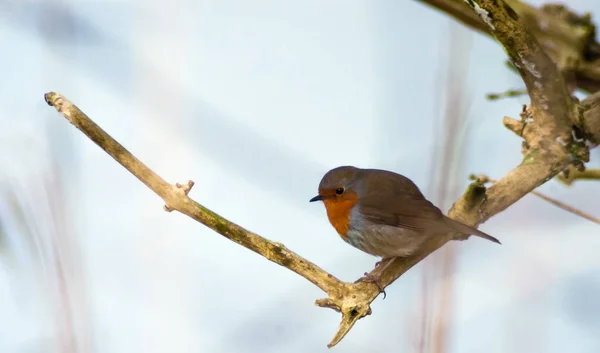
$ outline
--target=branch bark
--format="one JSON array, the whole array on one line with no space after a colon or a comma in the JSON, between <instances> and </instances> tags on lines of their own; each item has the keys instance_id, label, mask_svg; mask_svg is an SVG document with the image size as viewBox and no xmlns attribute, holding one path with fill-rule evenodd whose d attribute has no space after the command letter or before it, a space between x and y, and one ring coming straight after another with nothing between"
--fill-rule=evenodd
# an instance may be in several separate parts
<instances>
[{"instance_id":1,"label":"branch bark","mask_svg":"<svg viewBox=\"0 0 600 353\"><path fill-rule=\"evenodd\" d=\"M600 218L591 215L548 196L542 193L538 192L534 190L530 193L560 208L568 212L583 218L600 225ZM485 175L480 175L476 176L471 174L470 179L479 181L484 184L488 182L495 183L496 181L492 179Z\"/></svg>"},{"instance_id":2,"label":"branch bark","mask_svg":"<svg viewBox=\"0 0 600 353\"><path fill-rule=\"evenodd\" d=\"M589 12L580 17L561 5L545 5L538 9L518 0L504 0L519 16L522 22L541 44L544 50L548 54L564 73L572 74L576 86L591 93L600 90L600 45L595 39L596 28L591 21ZM492 33L487 25L467 5L465 1L459 0L417 0L451 16L463 24L491 37Z\"/></svg>"},{"instance_id":3,"label":"branch bark","mask_svg":"<svg viewBox=\"0 0 600 353\"><path fill-rule=\"evenodd\" d=\"M581 109L583 113L580 116L581 120L576 124L585 138L593 144L596 145L600 144L600 92L597 92L586 97L581 103Z\"/></svg>"},{"instance_id":4,"label":"branch bark","mask_svg":"<svg viewBox=\"0 0 600 353\"><path fill-rule=\"evenodd\" d=\"M571 186L576 180L600 180L600 169L590 169L582 171L577 170L573 167L571 167L568 172L566 176L558 175L557 180L561 182L567 186Z\"/></svg>"},{"instance_id":5,"label":"branch bark","mask_svg":"<svg viewBox=\"0 0 600 353\"><path fill-rule=\"evenodd\" d=\"M482 19L488 31L501 43L526 84L532 104L522 112L522 121L505 118L506 125L523 137L525 158L520 164L488 189L480 182L474 181L449 211L450 217L471 225L476 226L502 211L573 163L581 163L589 153L584 139L575 137L571 126L581 123L584 112L571 97L561 73L536 40L519 21L519 15L502 0L466 0L472 12ZM191 199L188 195L193 183L171 185L152 171L104 131L67 99L51 91L45 95L45 100L80 130L165 201L167 210L176 210L207 226L216 232L272 261L301 275L327 293L328 298L315 301L318 306L331 308L342 313L342 320L334 337L328 346L333 347L344 337L359 319L371 314L370 304L381 292L376 284L363 282L353 283L343 282L280 244L272 242L229 221ZM440 238L410 257L396 260L380 274L376 268L372 273L380 275L381 283L385 288L424 258L443 245L445 241Z\"/></svg>"},{"instance_id":6,"label":"branch bark","mask_svg":"<svg viewBox=\"0 0 600 353\"><path fill-rule=\"evenodd\" d=\"M54 92L50 92L45 95L45 99L48 104L55 107L67 120L87 136L120 164L124 167L156 194L164 200L166 211L176 210L203 224L216 232L280 265L285 267L301 275L321 289L331 295L336 295L343 289L343 284L340 280L288 249L282 244L270 241L222 217L191 199L188 194L193 186L193 181L189 181L185 184L170 184L150 169L96 124L76 106L62 96Z\"/></svg>"}]
</instances>

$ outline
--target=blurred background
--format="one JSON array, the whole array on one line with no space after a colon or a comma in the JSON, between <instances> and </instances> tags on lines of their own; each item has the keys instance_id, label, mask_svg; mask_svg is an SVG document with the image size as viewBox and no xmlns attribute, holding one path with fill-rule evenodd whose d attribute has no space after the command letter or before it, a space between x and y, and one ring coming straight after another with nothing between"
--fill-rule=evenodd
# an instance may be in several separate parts
<instances>
[{"instance_id":1,"label":"blurred background","mask_svg":"<svg viewBox=\"0 0 600 353\"><path fill-rule=\"evenodd\" d=\"M466 29L442 13L416 1L209 0L146 1L0 0L0 102L3 108L0 117L0 353L58 352L134 353L139 352L324 352L340 321L339 314L312 304L325 294L301 277L224 238L181 214L163 212L161 200L44 102L42 94L54 90L64 95L168 182L196 181L191 197L229 219L269 239L282 243L341 279L353 282L378 260L343 243L329 224L322 205L309 203L325 171L343 164L392 170L412 178L422 191L446 212L467 185L470 172L500 178L521 161L521 140L502 126L503 115L517 117L526 96L489 101L485 94L523 88L520 78L506 67L504 51L492 39ZM334 352L434 352L439 353L600 352L600 227L530 195L484 224L480 228L503 241L502 247L477 239L448 245L416 266L387 289L387 299L372 302L373 314L359 322ZM580 181L568 188L552 180L539 190L598 217L600 183ZM580 14L588 10L600 17L600 3L594 0L571 0L568 6ZM600 167L596 150L588 167Z\"/></svg>"}]
</instances>

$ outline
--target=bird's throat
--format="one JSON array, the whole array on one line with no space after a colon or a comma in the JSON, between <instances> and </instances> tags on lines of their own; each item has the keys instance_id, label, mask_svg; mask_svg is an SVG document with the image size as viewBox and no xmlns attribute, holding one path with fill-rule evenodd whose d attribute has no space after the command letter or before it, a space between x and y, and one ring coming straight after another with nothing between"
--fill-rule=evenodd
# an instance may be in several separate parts
<instances>
[{"instance_id":1,"label":"bird's throat","mask_svg":"<svg viewBox=\"0 0 600 353\"><path fill-rule=\"evenodd\" d=\"M353 197L351 198L347 198L340 200L326 200L324 201L327 212L328 219L333 227L335 228L339 235L345 238L347 235L350 223L351 213L354 206L357 202L357 198Z\"/></svg>"}]
</instances>

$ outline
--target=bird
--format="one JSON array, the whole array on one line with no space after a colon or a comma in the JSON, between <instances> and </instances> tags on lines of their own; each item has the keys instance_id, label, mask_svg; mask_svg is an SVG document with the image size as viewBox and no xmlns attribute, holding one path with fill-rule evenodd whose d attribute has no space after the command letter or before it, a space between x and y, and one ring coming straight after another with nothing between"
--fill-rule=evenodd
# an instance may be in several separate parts
<instances>
[{"instance_id":1,"label":"bird","mask_svg":"<svg viewBox=\"0 0 600 353\"><path fill-rule=\"evenodd\" d=\"M378 169L364 169L352 166L340 166L327 171L318 185L318 195L310 199L310 202L323 201L329 222L344 241L354 247L368 254L382 258L375 266L383 266L381 272L391 264L393 259L407 257L415 253L434 237L446 236L450 239L466 239L470 234L500 244L499 240L486 233L448 217L437 207L427 200L414 182L403 175L390 171ZM365 273L358 281L374 282L386 296L377 276Z\"/></svg>"}]
</instances>

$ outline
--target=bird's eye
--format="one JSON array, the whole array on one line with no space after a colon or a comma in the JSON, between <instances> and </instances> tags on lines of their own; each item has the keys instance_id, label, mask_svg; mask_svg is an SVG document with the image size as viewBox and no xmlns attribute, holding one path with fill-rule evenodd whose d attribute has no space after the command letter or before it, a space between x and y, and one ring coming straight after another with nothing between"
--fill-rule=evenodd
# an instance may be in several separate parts
<instances>
[{"instance_id":1,"label":"bird's eye","mask_svg":"<svg viewBox=\"0 0 600 353\"><path fill-rule=\"evenodd\" d=\"M336 194L339 195L343 194L345 190L343 189L345 188L337 188L335 191Z\"/></svg>"}]
</instances>

